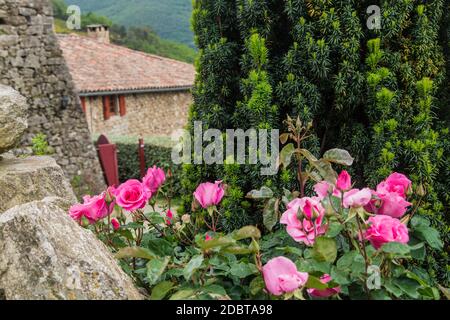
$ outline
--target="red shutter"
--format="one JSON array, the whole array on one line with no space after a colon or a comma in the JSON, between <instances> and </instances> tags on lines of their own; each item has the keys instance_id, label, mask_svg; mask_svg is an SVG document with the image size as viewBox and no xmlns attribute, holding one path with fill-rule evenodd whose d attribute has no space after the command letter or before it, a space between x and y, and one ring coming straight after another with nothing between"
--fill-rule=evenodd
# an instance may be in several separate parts
<instances>
[{"instance_id":1,"label":"red shutter","mask_svg":"<svg viewBox=\"0 0 450 320\"><path fill-rule=\"evenodd\" d=\"M86 112L86 98L84 97L80 97L82 109L85 114Z\"/></svg>"},{"instance_id":2,"label":"red shutter","mask_svg":"<svg viewBox=\"0 0 450 320\"><path fill-rule=\"evenodd\" d=\"M110 97L108 96L104 96L103 99L103 106L104 120L108 120L110 117L110 102L111 104Z\"/></svg>"},{"instance_id":3,"label":"red shutter","mask_svg":"<svg viewBox=\"0 0 450 320\"><path fill-rule=\"evenodd\" d=\"M119 102L120 116L125 116L126 114L126 106L125 97L124 95L120 95L119 98Z\"/></svg>"}]
</instances>

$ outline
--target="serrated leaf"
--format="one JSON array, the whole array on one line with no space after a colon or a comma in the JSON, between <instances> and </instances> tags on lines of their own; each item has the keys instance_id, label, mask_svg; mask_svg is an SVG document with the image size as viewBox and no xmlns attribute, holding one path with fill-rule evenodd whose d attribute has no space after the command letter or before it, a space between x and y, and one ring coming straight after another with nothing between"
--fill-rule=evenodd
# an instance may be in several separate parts
<instances>
[{"instance_id":1,"label":"serrated leaf","mask_svg":"<svg viewBox=\"0 0 450 320\"><path fill-rule=\"evenodd\" d=\"M328 262L332 263L336 260L337 256L337 245L335 239L323 237L318 237L320 238L316 238L313 248L312 253L313 257L318 261L324 262Z\"/></svg>"},{"instance_id":2,"label":"serrated leaf","mask_svg":"<svg viewBox=\"0 0 450 320\"><path fill-rule=\"evenodd\" d=\"M162 300L171 290L174 286L174 285L172 282L168 281L163 281L156 285L152 290L151 297L150 295L150 300Z\"/></svg>"},{"instance_id":3,"label":"serrated leaf","mask_svg":"<svg viewBox=\"0 0 450 320\"><path fill-rule=\"evenodd\" d=\"M350 166L354 163L354 158L350 155L348 151L341 149L333 149L326 151L322 158L330 162L343 165Z\"/></svg>"},{"instance_id":4,"label":"serrated leaf","mask_svg":"<svg viewBox=\"0 0 450 320\"><path fill-rule=\"evenodd\" d=\"M288 141L290 135L289 133L285 133L280 135L280 140L281 144L284 144L282 145L286 144L287 140Z\"/></svg>"},{"instance_id":5,"label":"serrated leaf","mask_svg":"<svg viewBox=\"0 0 450 320\"><path fill-rule=\"evenodd\" d=\"M257 228L253 226L246 226L236 231L232 234L232 238L235 240L240 240L249 238L253 238L257 239L261 238L261 233L258 228Z\"/></svg>"},{"instance_id":6,"label":"serrated leaf","mask_svg":"<svg viewBox=\"0 0 450 320\"><path fill-rule=\"evenodd\" d=\"M231 267L230 272L232 275L242 279L254 274L258 273L258 270L254 264L241 262L239 263L234 263Z\"/></svg>"},{"instance_id":7,"label":"serrated leaf","mask_svg":"<svg viewBox=\"0 0 450 320\"><path fill-rule=\"evenodd\" d=\"M192 257L192 258L183 270L183 275L186 280L189 280L192 276L196 270L200 268L204 260L204 259L203 255L199 255Z\"/></svg>"},{"instance_id":8,"label":"serrated leaf","mask_svg":"<svg viewBox=\"0 0 450 320\"><path fill-rule=\"evenodd\" d=\"M290 143L291 144L286 145L281 151L279 155L279 163L285 168L287 168L290 164L292 159L293 153L294 155L295 149L294 144Z\"/></svg>"},{"instance_id":9,"label":"serrated leaf","mask_svg":"<svg viewBox=\"0 0 450 320\"><path fill-rule=\"evenodd\" d=\"M406 255L410 253L410 248L408 245L396 242L391 242L384 244L381 248L383 252L394 254L402 255L402 256Z\"/></svg>"},{"instance_id":10,"label":"serrated leaf","mask_svg":"<svg viewBox=\"0 0 450 320\"><path fill-rule=\"evenodd\" d=\"M147 268L147 277L149 281L150 285L155 285L165 270L170 260L170 257L165 257L163 258L159 257L153 259L148 262L146 266Z\"/></svg>"},{"instance_id":11,"label":"serrated leaf","mask_svg":"<svg viewBox=\"0 0 450 320\"><path fill-rule=\"evenodd\" d=\"M278 223L279 219L279 214L278 210L279 206L279 199L277 199L271 198L267 203L264 209L263 210L263 223L267 230L272 231L273 227Z\"/></svg>"},{"instance_id":12,"label":"serrated leaf","mask_svg":"<svg viewBox=\"0 0 450 320\"><path fill-rule=\"evenodd\" d=\"M438 250L442 250L443 246L443 242L440 238L439 232L435 229L434 228L423 225L417 225L414 230L416 235L420 238L425 241L433 248Z\"/></svg>"},{"instance_id":13,"label":"serrated leaf","mask_svg":"<svg viewBox=\"0 0 450 320\"><path fill-rule=\"evenodd\" d=\"M273 197L273 191L269 188L265 186L264 186L257 190L253 190L249 192L246 196L246 198L253 199L269 199Z\"/></svg>"},{"instance_id":14,"label":"serrated leaf","mask_svg":"<svg viewBox=\"0 0 450 320\"><path fill-rule=\"evenodd\" d=\"M177 292L169 298L171 299L169 300L186 300L195 296L196 292L194 289L184 289Z\"/></svg>"},{"instance_id":15,"label":"serrated leaf","mask_svg":"<svg viewBox=\"0 0 450 320\"><path fill-rule=\"evenodd\" d=\"M305 287L309 289L313 289L324 290L328 288L327 284L322 283L319 278L309 275L307 283L306 282Z\"/></svg>"}]
</instances>

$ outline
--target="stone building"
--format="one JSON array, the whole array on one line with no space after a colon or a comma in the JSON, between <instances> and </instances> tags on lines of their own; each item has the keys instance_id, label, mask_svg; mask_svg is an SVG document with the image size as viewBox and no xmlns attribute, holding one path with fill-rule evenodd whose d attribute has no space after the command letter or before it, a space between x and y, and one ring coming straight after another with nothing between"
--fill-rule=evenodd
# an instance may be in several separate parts
<instances>
[{"instance_id":1,"label":"stone building","mask_svg":"<svg viewBox=\"0 0 450 320\"><path fill-rule=\"evenodd\" d=\"M90 191L97 192L103 189L104 181L102 172L86 121L69 72L63 57L53 30L53 13L51 4L49 0L0 0L0 84L8 85L18 91L27 99L28 129L23 138L22 147L30 145L33 137L38 133L44 133L47 137L49 143L55 151L54 157L58 164L62 166L66 175L72 180L80 181L84 186L88 186Z\"/></svg>"},{"instance_id":2,"label":"stone building","mask_svg":"<svg viewBox=\"0 0 450 320\"><path fill-rule=\"evenodd\" d=\"M174 60L132 50L118 45L110 44L108 28L100 25L88 26L88 36L70 35L58 35L59 43L75 83L90 130L93 135L104 134L108 136L158 136L169 135L177 129L183 128L187 121L189 106L193 100L190 91L194 83L195 71L192 65Z\"/></svg>"}]
</instances>

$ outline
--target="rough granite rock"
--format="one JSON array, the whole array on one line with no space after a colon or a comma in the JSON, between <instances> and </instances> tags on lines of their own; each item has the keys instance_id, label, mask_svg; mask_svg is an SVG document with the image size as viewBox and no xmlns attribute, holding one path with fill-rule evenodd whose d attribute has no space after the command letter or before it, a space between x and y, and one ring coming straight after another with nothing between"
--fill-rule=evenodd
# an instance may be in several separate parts
<instances>
[{"instance_id":1,"label":"rough granite rock","mask_svg":"<svg viewBox=\"0 0 450 320\"><path fill-rule=\"evenodd\" d=\"M130 279L119 266L105 245L97 239L93 233L78 226L68 215L66 211L70 203L63 199L57 198L46 198L46 199L29 203L12 208L0 215L0 296L8 300L13 299L36 300L47 299L88 300L135 300L143 298Z\"/></svg>"},{"instance_id":2,"label":"rough granite rock","mask_svg":"<svg viewBox=\"0 0 450 320\"><path fill-rule=\"evenodd\" d=\"M5 211L15 206L33 201L45 199L43 198L53 196L64 198L72 203L76 203L76 198L73 191L62 170L51 157L34 157L20 158L4 157L0 162L0 215Z\"/></svg>"},{"instance_id":3,"label":"rough granite rock","mask_svg":"<svg viewBox=\"0 0 450 320\"><path fill-rule=\"evenodd\" d=\"M10 87L5 86L0 84L0 154L12 149L21 141L23 135L27 128L27 112L26 99L16 91Z\"/></svg>"}]
</instances>

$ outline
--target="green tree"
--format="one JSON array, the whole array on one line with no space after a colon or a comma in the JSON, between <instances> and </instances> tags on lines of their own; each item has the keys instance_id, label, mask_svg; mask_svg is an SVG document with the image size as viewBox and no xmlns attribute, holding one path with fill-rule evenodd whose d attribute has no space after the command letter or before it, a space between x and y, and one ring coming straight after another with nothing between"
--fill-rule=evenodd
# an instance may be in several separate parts
<instances>
[{"instance_id":1,"label":"green tree","mask_svg":"<svg viewBox=\"0 0 450 320\"><path fill-rule=\"evenodd\" d=\"M278 128L286 132L283 122L288 114L306 123L312 122L313 136L305 142L318 158L328 149L337 147L349 150L356 160L351 172L358 187L368 183L373 187L393 171L405 173L414 181L416 201L422 202L417 214L430 217L434 226L438 227L448 248L449 238L449 191L448 84L448 40L449 30L448 7L443 0L366 1L312 0L219 0L215 1L195 0L194 4L193 27L200 52L197 65L198 74L194 91L194 103L191 109L190 130L195 121L202 121L204 128ZM243 165L227 164L223 166L185 165L184 189L189 196L200 181L223 179L229 185L228 196L224 203L225 208L223 225L227 229L261 220L260 206L244 196L251 190L266 185L279 195L284 188L298 189L296 178L289 169L281 171L278 177L269 178L259 175L258 165ZM449 284L448 257L445 252L435 252L427 257L427 267L444 283ZM367 8L375 4L381 8L381 29L370 30L366 25L368 17ZM190 199L186 196L185 209L190 210Z\"/></svg>"}]
</instances>

